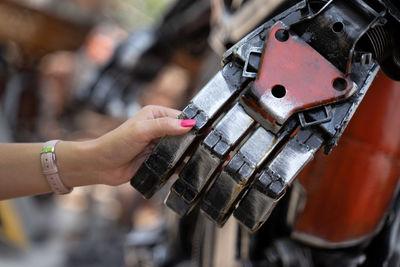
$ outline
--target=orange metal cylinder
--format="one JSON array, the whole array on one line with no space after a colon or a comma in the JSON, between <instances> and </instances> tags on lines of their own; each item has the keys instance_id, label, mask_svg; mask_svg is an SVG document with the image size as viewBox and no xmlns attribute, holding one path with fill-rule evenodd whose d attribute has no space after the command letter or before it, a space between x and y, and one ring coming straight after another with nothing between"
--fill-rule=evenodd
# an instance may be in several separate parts
<instances>
[{"instance_id":1,"label":"orange metal cylinder","mask_svg":"<svg viewBox=\"0 0 400 267\"><path fill-rule=\"evenodd\" d=\"M394 196L400 173L400 82L395 82L386 77L383 73L379 73L338 144L329 156L319 153L313 162L299 175L299 179L306 191L306 203L304 208L299 214L294 222L293 235L296 238L313 245L325 247L343 247L360 243L368 238L378 230Z\"/></svg>"}]
</instances>

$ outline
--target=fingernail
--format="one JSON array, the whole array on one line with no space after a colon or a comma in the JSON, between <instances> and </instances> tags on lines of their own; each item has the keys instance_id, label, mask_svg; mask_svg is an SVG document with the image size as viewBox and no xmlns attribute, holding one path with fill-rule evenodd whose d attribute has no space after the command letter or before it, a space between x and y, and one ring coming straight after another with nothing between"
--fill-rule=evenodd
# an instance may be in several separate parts
<instances>
[{"instance_id":1,"label":"fingernail","mask_svg":"<svg viewBox=\"0 0 400 267\"><path fill-rule=\"evenodd\" d=\"M191 127L195 126L196 122L196 120L192 119L185 119L187 120L182 120L180 124L183 127Z\"/></svg>"}]
</instances>

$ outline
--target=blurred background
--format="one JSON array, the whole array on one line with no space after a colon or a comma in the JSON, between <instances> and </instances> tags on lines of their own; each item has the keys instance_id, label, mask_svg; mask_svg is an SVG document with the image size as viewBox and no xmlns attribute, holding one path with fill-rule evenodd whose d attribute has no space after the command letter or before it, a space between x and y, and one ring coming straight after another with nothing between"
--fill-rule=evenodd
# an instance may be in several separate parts
<instances>
[{"instance_id":1,"label":"blurred background","mask_svg":"<svg viewBox=\"0 0 400 267\"><path fill-rule=\"evenodd\" d=\"M0 142L40 142L53 139L80 140L95 138L116 127L146 104L155 104L181 109L196 92L219 69L222 52L270 16L277 6L291 1L271 1L267 9L263 8L260 16L246 17L245 24L233 15L248 1L196 0L0 0ZM214 226L193 212L186 220L180 220L161 205L166 192L160 192L150 201L145 201L129 184L114 188L102 186L77 188L67 196L44 195L0 202L0 267L27 266L198 266L203 259L210 260L210 249L202 250L207 230ZM219 242L233 253L235 243L225 239L236 235L222 235L227 242ZM226 251L224 259L235 258ZM253 7L259 5L262 1L254 1ZM230 230L229 222L224 231ZM219 230L212 229L212 236Z\"/></svg>"}]
</instances>

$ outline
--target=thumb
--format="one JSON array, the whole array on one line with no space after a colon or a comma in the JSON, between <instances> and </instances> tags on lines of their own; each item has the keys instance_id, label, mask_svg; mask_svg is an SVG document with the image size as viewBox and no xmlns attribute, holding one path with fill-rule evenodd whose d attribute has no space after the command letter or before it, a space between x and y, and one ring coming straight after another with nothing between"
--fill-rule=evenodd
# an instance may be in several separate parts
<instances>
[{"instance_id":1,"label":"thumb","mask_svg":"<svg viewBox=\"0 0 400 267\"><path fill-rule=\"evenodd\" d=\"M141 122L140 132L143 136L143 138L149 141L168 135L180 135L189 132L192 127L196 124L196 121L192 119L190 120L182 120L174 118L168 117L156 118L158 119L146 120Z\"/></svg>"}]
</instances>

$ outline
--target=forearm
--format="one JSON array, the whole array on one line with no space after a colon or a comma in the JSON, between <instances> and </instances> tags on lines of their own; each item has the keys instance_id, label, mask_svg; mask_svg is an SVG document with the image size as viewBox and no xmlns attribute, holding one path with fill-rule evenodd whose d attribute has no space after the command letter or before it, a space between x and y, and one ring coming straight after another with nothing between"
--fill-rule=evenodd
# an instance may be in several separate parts
<instances>
[{"instance_id":1,"label":"forearm","mask_svg":"<svg viewBox=\"0 0 400 267\"><path fill-rule=\"evenodd\" d=\"M9 198L39 194L52 192L42 172L40 160L40 153L43 143L30 143L28 144L0 144L0 200ZM68 142L64 141L57 144L56 149L57 164L62 181L68 187L72 187L97 183L96 178L96 172L94 165L95 158L89 156L95 148L95 141L83 142Z\"/></svg>"},{"instance_id":2,"label":"forearm","mask_svg":"<svg viewBox=\"0 0 400 267\"><path fill-rule=\"evenodd\" d=\"M57 143L55 149L58 171L64 185L70 188L78 186L96 184L119 185L129 181L155 145L152 141L167 135L178 135L187 133L196 124L195 120L182 120L175 118L181 113L176 110L155 106L149 106L144 108L118 128L94 140L81 142L70 142L64 141ZM0 200L8 198L46 193L51 191L46 179L42 173L40 154L43 144L39 143L27 144L0 144Z\"/></svg>"}]
</instances>

